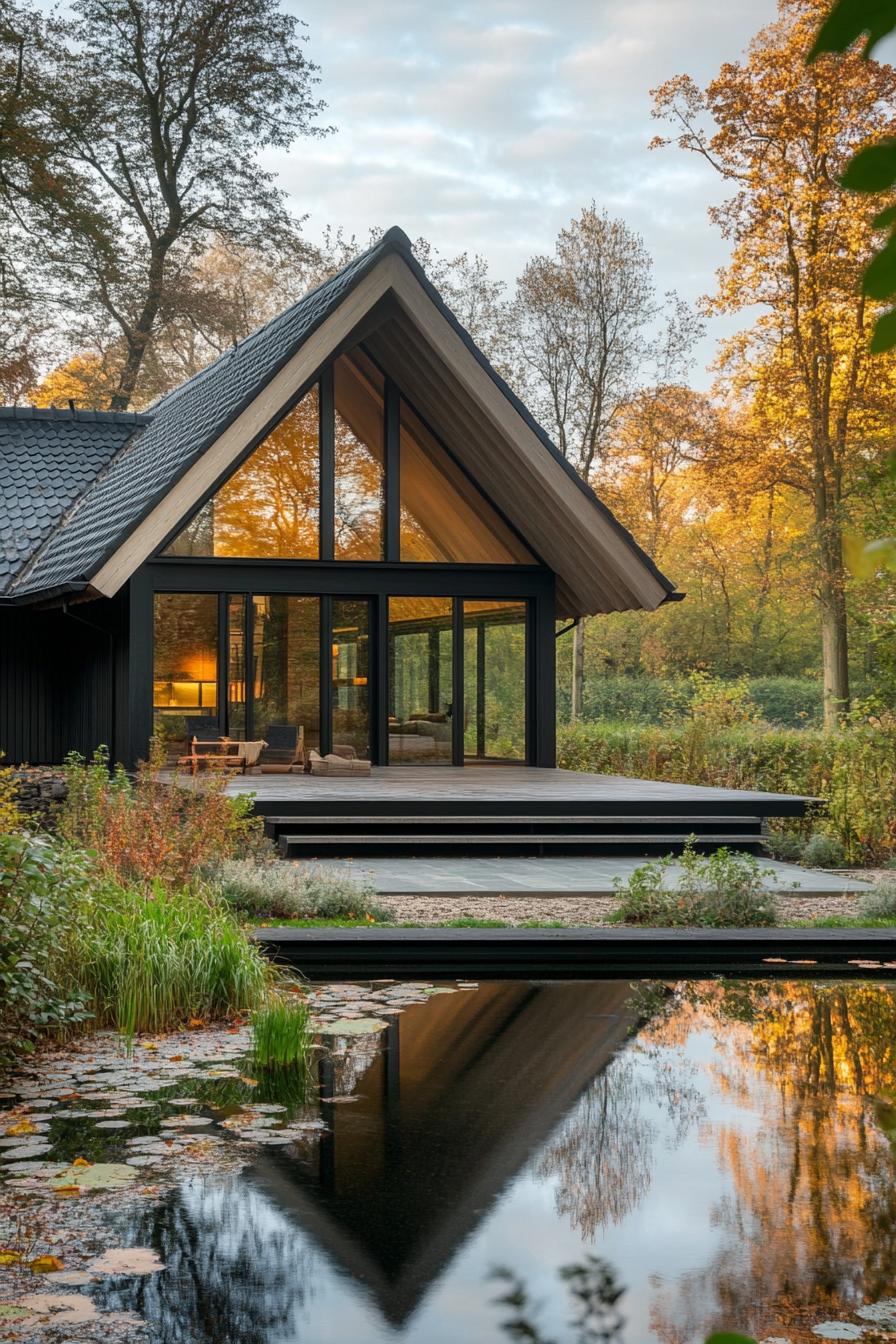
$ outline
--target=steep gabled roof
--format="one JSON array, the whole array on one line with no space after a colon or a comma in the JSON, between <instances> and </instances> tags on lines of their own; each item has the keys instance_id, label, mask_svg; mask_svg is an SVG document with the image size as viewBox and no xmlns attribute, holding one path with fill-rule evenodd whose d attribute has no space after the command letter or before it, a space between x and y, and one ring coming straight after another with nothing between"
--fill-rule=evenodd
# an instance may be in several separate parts
<instances>
[{"instance_id":1,"label":"steep gabled roof","mask_svg":"<svg viewBox=\"0 0 896 1344\"><path fill-rule=\"evenodd\" d=\"M381 340L381 361L403 387L403 369L415 365L418 409L427 414L432 397L432 422L475 480L479 478L523 537L558 575L558 612L572 615L661 605L675 589L582 480L496 372L442 300L413 256L408 238L394 227L373 247L150 409L147 423L111 459L11 582L9 592L23 601L74 584L111 596L141 563L155 553L164 538L276 420L302 384L311 380L338 346L380 306L383 315L371 338Z\"/></svg>"},{"instance_id":2,"label":"steep gabled roof","mask_svg":"<svg viewBox=\"0 0 896 1344\"><path fill-rule=\"evenodd\" d=\"M0 407L0 594L6 591L26 564L61 523L68 511L139 427L147 423L146 417L127 413L57 410L26 407Z\"/></svg>"}]
</instances>

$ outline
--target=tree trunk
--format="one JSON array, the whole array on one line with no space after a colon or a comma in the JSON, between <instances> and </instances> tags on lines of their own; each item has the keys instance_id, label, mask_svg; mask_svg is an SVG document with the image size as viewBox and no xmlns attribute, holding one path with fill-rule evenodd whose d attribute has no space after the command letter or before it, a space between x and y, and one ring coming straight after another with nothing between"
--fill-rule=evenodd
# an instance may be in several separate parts
<instances>
[{"instance_id":1,"label":"tree trunk","mask_svg":"<svg viewBox=\"0 0 896 1344\"><path fill-rule=\"evenodd\" d=\"M821 569L819 593L821 621L824 710L824 724L827 729L837 729L841 717L849 708L848 635L842 545L842 539L838 528L829 522L821 530L820 544L821 556Z\"/></svg>"},{"instance_id":2,"label":"tree trunk","mask_svg":"<svg viewBox=\"0 0 896 1344\"><path fill-rule=\"evenodd\" d=\"M142 364L153 334L153 329L160 309L165 280L165 261L170 243L166 241L153 247L148 276L146 294L138 320L126 333L127 354L117 388L110 400L110 410L115 411L127 411L134 393Z\"/></svg>"},{"instance_id":3,"label":"tree trunk","mask_svg":"<svg viewBox=\"0 0 896 1344\"><path fill-rule=\"evenodd\" d=\"M574 723L582 716L583 704L584 680L585 627L583 618L576 622L574 629L571 693L571 719Z\"/></svg>"}]
</instances>

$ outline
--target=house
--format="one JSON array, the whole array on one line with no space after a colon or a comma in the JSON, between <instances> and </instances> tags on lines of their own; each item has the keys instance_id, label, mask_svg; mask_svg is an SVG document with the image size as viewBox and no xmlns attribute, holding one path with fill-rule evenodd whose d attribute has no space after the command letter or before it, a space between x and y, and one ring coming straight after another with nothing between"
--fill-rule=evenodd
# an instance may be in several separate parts
<instances>
[{"instance_id":1,"label":"house","mask_svg":"<svg viewBox=\"0 0 896 1344\"><path fill-rule=\"evenodd\" d=\"M262 739L273 725L299 728L307 747L392 765L462 766L498 761L538 767L555 766L555 635L558 623L601 612L655 608L681 595L569 465L453 316L413 256L407 236L393 227L377 245L142 414L11 408L0 410L0 742L9 761L58 762L72 749L87 753L103 742L125 763L145 756L154 732L175 756L196 736Z\"/></svg>"}]
</instances>

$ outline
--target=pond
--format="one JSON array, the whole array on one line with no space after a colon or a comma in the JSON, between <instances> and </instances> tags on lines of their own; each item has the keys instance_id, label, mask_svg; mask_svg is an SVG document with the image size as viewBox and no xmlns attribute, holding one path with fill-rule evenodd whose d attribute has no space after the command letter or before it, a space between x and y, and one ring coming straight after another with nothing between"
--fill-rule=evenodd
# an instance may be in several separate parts
<instances>
[{"instance_id":1,"label":"pond","mask_svg":"<svg viewBox=\"0 0 896 1344\"><path fill-rule=\"evenodd\" d=\"M896 1322L885 1303L896 1294L896 985L884 981L764 981L403 984L383 981L310 987L322 1045L310 1077L255 1077L243 1025L137 1042L131 1059L109 1035L38 1061L2 1102L3 1245L12 1250L0 1279L0 1337L35 1341L150 1340L155 1344L448 1344L527 1339L535 1344L690 1343L725 1325L794 1344L821 1338L879 1338L874 1329ZM43 1254L56 1257L60 1268L39 1278L25 1264ZM139 1247L145 1261L115 1260Z\"/></svg>"}]
</instances>

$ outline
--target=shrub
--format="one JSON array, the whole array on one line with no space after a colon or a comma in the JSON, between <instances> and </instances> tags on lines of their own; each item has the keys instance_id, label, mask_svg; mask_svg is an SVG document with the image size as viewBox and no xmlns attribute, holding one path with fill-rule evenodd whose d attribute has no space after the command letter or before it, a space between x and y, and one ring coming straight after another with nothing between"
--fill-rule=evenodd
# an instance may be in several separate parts
<instances>
[{"instance_id":1,"label":"shrub","mask_svg":"<svg viewBox=\"0 0 896 1344\"><path fill-rule=\"evenodd\" d=\"M271 996L252 1016L252 1028L255 1066L261 1070L278 1070L307 1064L312 1044L307 1008L303 1000L277 994Z\"/></svg>"},{"instance_id":2,"label":"shrub","mask_svg":"<svg viewBox=\"0 0 896 1344\"><path fill-rule=\"evenodd\" d=\"M708 856L697 854L689 843L680 857L671 855L637 868L626 884L617 879L616 887L621 897L617 917L628 923L658 927L742 927L775 925L777 916L774 895L763 888L763 878L767 873L753 856L720 848ZM672 870L680 866L681 871L670 881Z\"/></svg>"},{"instance_id":3,"label":"shrub","mask_svg":"<svg viewBox=\"0 0 896 1344\"><path fill-rule=\"evenodd\" d=\"M116 1028L126 1034L171 1030L192 1019L209 1020L254 1007L263 1000L271 973L258 948L247 938L235 917L213 890L197 886L165 889L160 882L149 888L106 885L79 903L67 941L67 949L76 983L90 1000L99 1024Z\"/></svg>"},{"instance_id":4,"label":"shrub","mask_svg":"<svg viewBox=\"0 0 896 1344\"><path fill-rule=\"evenodd\" d=\"M786 831L780 831L771 833L763 837L764 847L773 858L783 862L799 862L805 849L805 840L801 835Z\"/></svg>"},{"instance_id":5,"label":"shrub","mask_svg":"<svg viewBox=\"0 0 896 1344\"><path fill-rule=\"evenodd\" d=\"M0 751L0 834L24 829L28 823L28 818L21 806L18 794L18 785L15 771L10 767L2 765L3 755Z\"/></svg>"},{"instance_id":6,"label":"shrub","mask_svg":"<svg viewBox=\"0 0 896 1344\"><path fill-rule=\"evenodd\" d=\"M794 728L820 726L823 715L823 696L820 682L810 678L773 676L762 678L753 678L748 682L750 694L758 707L762 720L773 725Z\"/></svg>"},{"instance_id":7,"label":"shrub","mask_svg":"<svg viewBox=\"0 0 896 1344\"><path fill-rule=\"evenodd\" d=\"M371 884L359 881L336 870L281 862L261 863L249 859L226 862L215 870L217 880L225 897L233 906L249 915L276 918L370 918L374 920L388 919L390 913L377 902L377 893Z\"/></svg>"},{"instance_id":8,"label":"shrub","mask_svg":"<svg viewBox=\"0 0 896 1344\"><path fill-rule=\"evenodd\" d=\"M822 868L835 868L842 867L845 862L845 853L842 845L837 838L820 831L815 831L804 845L800 858L800 862L809 867Z\"/></svg>"},{"instance_id":9,"label":"shrub","mask_svg":"<svg viewBox=\"0 0 896 1344\"><path fill-rule=\"evenodd\" d=\"M269 852L270 847L263 834L263 819L252 815L252 799L248 796L226 796L226 775L210 773L182 786L157 781L159 755L155 745L149 763L142 763L134 780L119 765L110 775L108 753L101 747L89 763L74 752L66 761L67 796L58 813L58 832L73 844L94 852L99 872L119 882L159 883L175 889L189 882L200 867L241 854Z\"/></svg>"},{"instance_id":10,"label":"shrub","mask_svg":"<svg viewBox=\"0 0 896 1344\"><path fill-rule=\"evenodd\" d=\"M83 996L66 988L65 960L62 951L63 936L77 904L90 885L90 874L83 857L72 854L51 840L20 832L0 833L0 1070L9 1066L16 1054L31 1051L42 1033L64 1030L89 1016Z\"/></svg>"},{"instance_id":11,"label":"shrub","mask_svg":"<svg viewBox=\"0 0 896 1344\"><path fill-rule=\"evenodd\" d=\"M675 725L652 726L623 723L579 723L561 730L558 736L558 764L569 769L687 783L800 794L821 798L826 804L825 830L840 841L849 862L880 862L896 852L896 720L892 715L853 721L838 733L774 728L759 723L742 723L726 728L713 728L698 719Z\"/></svg>"},{"instance_id":12,"label":"shrub","mask_svg":"<svg viewBox=\"0 0 896 1344\"><path fill-rule=\"evenodd\" d=\"M871 891L865 893L859 898L858 907L861 916L871 919L896 919L896 878L886 877L878 882Z\"/></svg>"}]
</instances>

